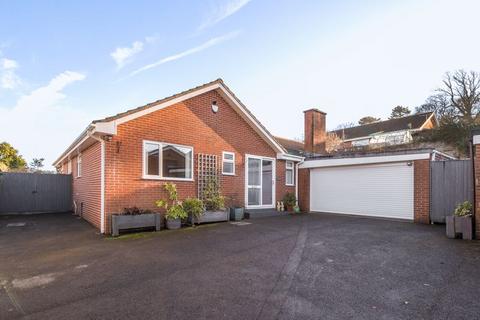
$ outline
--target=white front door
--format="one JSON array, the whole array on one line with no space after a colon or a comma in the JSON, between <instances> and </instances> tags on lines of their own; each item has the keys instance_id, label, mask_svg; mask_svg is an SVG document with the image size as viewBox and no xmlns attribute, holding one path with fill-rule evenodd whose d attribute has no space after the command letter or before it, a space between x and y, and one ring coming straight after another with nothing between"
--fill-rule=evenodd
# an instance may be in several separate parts
<instances>
[{"instance_id":1,"label":"white front door","mask_svg":"<svg viewBox=\"0 0 480 320\"><path fill-rule=\"evenodd\" d=\"M246 160L246 208L275 208L275 159L250 155L246 155Z\"/></svg>"}]
</instances>

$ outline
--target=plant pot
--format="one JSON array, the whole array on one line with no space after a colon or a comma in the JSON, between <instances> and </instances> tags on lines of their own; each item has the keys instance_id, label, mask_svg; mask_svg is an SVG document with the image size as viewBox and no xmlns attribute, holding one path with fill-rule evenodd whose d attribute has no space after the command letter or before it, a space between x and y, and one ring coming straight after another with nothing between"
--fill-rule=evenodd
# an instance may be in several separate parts
<instances>
[{"instance_id":1,"label":"plant pot","mask_svg":"<svg viewBox=\"0 0 480 320\"><path fill-rule=\"evenodd\" d=\"M456 238L455 227L455 217L453 216L446 216L446 235L447 237L452 239Z\"/></svg>"},{"instance_id":2,"label":"plant pot","mask_svg":"<svg viewBox=\"0 0 480 320\"><path fill-rule=\"evenodd\" d=\"M473 220L471 216L446 216L446 232L448 238L455 238L461 234L463 240L472 240L473 236Z\"/></svg>"},{"instance_id":3,"label":"plant pot","mask_svg":"<svg viewBox=\"0 0 480 320\"><path fill-rule=\"evenodd\" d=\"M166 225L167 229L172 230L180 229L181 227L181 219L179 218L175 219L166 219Z\"/></svg>"},{"instance_id":4,"label":"plant pot","mask_svg":"<svg viewBox=\"0 0 480 320\"><path fill-rule=\"evenodd\" d=\"M286 211L290 213L293 213L294 211L294 206L290 205L286 205Z\"/></svg>"},{"instance_id":5,"label":"plant pot","mask_svg":"<svg viewBox=\"0 0 480 320\"><path fill-rule=\"evenodd\" d=\"M233 221L239 221L243 219L244 217L244 208L240 207L231 207L230 210L230 220Z\"/></svg>"},{"instance_id":6,"label":"plant pot","mask_svg":"<svg viewBox=\"0 0 480 320\"><path fill-rule=\"evenodd\" d=\"M120 230L135 229L143 228L154 227L156 231L160 231L160 214L151 213L145 214L133 215L113 214L111 223L112 229L112 236L118 236L120 231Z\"/></svg>"},{"instance_id":7,"label":"plant pot","mask_svg":"<svg viewBox=\"0 0 480 320\"><path fill-rule=\"evenodd\" d=\"M193 223L198 224L204 223L217 222L228 221L229 219L229 212L226 210L219 210L217 211L205 211L201 216L197 217L193 216Z\"/></svg>"}]
</instances>

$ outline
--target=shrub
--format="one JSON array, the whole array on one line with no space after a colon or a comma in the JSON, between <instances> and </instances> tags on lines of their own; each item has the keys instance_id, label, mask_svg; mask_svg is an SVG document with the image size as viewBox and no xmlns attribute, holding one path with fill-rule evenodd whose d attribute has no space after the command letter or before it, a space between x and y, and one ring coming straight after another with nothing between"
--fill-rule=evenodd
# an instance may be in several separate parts
<instances>
[{"instance_id":1,"label":"shrub","mask_svg":"<svg viewBox=\"0 0 480 320\"><path fill-rule=\"evenodd\" d=\"M167 192L169 196L168 195L168 200L164 199L157 200L155 203L158 207L163 208L167 211L165 215L166 219L172 219L170 220L179 219L183 219L188 217L188 215L185 211L180 201L178 201L178 194L177 189L175 184L171 183L165 183L164 188Z\"/></svg>"},{"instance_id":2,"label":"shrub","mask_svg":"<svg viewBox=\"0 0 480 320\"><path fill-rule=\"evenodd\" d=\"M211 180L207 185L204 191L204 203L207 211L208 210L214 211L219 210L223 210L225 207L225 197L220 194L220 192L218 184L215 180Z\"/></svg>"},{"instance_id":3,"label":"shrub","mask_svg":"<svg viewBox=\"0 0 480 320\"><path fill-rule=\"evenodd\" d=\"M283 198L283 201L286 206L290 207L294 207L296 204L296 198L295 194L291 193L286 193Z\"/></svg>"},{"instance_id":4,"label":"shrub","mask_svg":"<svg viewBox=\"0 0 480 320\"><path fill-rule=\"evenodd\" d=\"M198 218L199 217L203 214L204 210L204 206L203 201L197 198L187 198L183 203L183 208L187 214L190 214Z\"/></svg>"},{"instance_id":5,"label":"shrub","mask_svg":"<svg viewBox=\"0 0 480 320\"><path fill-rule=\"evenodd\" d=\"M184 219L188 217L188 216L187 212L183 209L182 205L178 204L174 204L174 205L169 206L165 215L165 218L171 220L180 219Z\"/></svg>"},{"instance_id":6,"label":"shrub","mask_svg":"<svg viewBox=\"0 0 480 320\"><path fill-rule=\"evenodd\" d=\"M472 214L472 205L469 201L465 201L457 206L454 213L456 217L457 216L461 217L464 216L468 216Z\"/></svg>"},{"instance_id":7,"label":"shrub","mask_svg":"<svg viewBox=\"0 0 480 320\"><path fill-rule=\"evenodd\" d=\"M135 207L124 208L123 214L126 215L135 215L146 214L153 213L149 210L145 210L137 208L139 207L133 206Z\"/></svg>"}]
</instances>

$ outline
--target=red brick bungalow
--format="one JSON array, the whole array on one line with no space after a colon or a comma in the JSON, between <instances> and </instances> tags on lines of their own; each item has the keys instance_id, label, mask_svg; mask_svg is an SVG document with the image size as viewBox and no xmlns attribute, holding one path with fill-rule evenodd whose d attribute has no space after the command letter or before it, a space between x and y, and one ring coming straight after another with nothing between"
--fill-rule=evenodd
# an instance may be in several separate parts
<instances>
[{"instance_id":1,"label":"red brick bungalow","mask_svg":"<svg viewBox=\"0 0 480 320\"><path fill-rule=\"evenodd\" d=\"M222 81L219 79L172 96L114 116L92 122L53 164L60 172L73 174L73 195L75 211L103 233L110 233L111 215L122 212L125 207L135 206L146 209L156 209L154 201L166 196L162 186L166 181L175 181L181 198L197 196L197 173L198 155L216 155L221 173L220 183L223 194L236 203L250 209L274 208L287 192L296 192L297 164L304 158L289 153L262 125Z\"/></svg>"}]
</instances>

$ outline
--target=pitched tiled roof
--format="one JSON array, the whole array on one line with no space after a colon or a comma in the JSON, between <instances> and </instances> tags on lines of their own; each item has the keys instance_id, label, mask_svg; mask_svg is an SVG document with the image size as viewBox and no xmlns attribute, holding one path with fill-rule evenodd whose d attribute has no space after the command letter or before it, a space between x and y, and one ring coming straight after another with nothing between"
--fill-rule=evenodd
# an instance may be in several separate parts
<instances>
[{"instance_id":1,"label":"pitched tiled roof","mask_svg":"<svg viewBox=\"0 0 480 320\"><path fill-rule=\"evenodd\" d=\"M301 156L304 154L304 143L299 141L284 138L278 137L274 137L276 141L280 143L287 151L289 154Z\"/></svg>"},{"instance_id":2,"label":"pitched tiled roof","mask_svg":"<svg viewBox=\"0 0 480 320\"><path fill-rule=\"evenodd\" d=\"M410 129L420 129L425 122L433 115L433 112L429 112L425 113L420 113L400 118L387 120L359 126L331 131L331 132L336 134L339 137L345 140L358 138L362 137L366 137L373 134L378 133L382 133L391 132Z\"/></svg>"}]
</instances>

